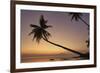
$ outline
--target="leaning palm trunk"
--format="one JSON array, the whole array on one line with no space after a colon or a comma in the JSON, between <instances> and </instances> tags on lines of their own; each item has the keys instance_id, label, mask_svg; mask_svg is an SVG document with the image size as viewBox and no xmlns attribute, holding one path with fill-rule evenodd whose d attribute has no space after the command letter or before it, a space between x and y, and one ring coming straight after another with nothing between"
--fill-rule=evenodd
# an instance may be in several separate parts
<instances>
[{"instance_id":1,"label":"leaning palm trunk","mask_svg":"<svg viewBox=\"0 0 100 73\"><path fill-rule=\"evenodd\" d=\"M52 42L48 40L43 38L45 41L49 43L62 48L69 51L74 53L80 55L80 57L85 57L85 55L81 53L71 49L60 45Z\"/></svg>"},{"instance_id":2,"label":"leaning palm trunk","mask_svg":"<svg viewBox=\"0 0 100 73\"><path fill-rule=\"evenodd\" d=\"M81 21L85 23L86 25L86 27L87 25L89 30L89 24L88 24L80 17L79 17Z\"/></svg>"}]
</instances>

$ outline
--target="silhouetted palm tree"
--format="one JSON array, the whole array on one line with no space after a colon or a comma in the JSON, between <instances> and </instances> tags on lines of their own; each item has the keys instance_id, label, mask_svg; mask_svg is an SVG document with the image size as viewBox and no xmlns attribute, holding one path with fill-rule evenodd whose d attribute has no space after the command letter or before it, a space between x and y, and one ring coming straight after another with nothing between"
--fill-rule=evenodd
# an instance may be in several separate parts
<instances>
[{"instance_id":1,"label":"silhouetted palm tree","mask_svg":"<svg viewBox=\"0 0 100 73\"><path fill-rule=\"evenodd\" d=\"M85 22L83 23L87 26L88 30L88 35L89 35L89 24L85 21L82 19L82 13L78 13L72 12L68 14L72 16L71 20L75 19L75 21L77 21L81 20L83 22ZM84 58L87 59L89 59L89 52L88 51L85 55L84 53ZM89 48L89 42L90 44L89 37L88 38L85 42L87 43L87 47Z\"/></svg>"},{"instance_id":2,"label":"silhouetted palm tree","mask_svg":"<svg viewBox=\"0 0 100 73\"><path fill-rule=\"evenodd\" d=\"M88 30L88 36L89 34L89 24L85 21L82 19L82 13L78 13L72 12L68 14L72 16L71 20L75 19L75 21L77 21L81 20L83 22L85 22L83 23L87 26ZM89 47L89 37L85 42L87 43L87 47Z\"/></svg>"},{"instance_id":3,"label":"silhouetted palm tree","mask_svg":"<svg viewBox=\"0 0 100 73\"><path fill-rule=\"evenodd\" d=\"M72 12L68 14L72 16L71 20L75 19L77 21L81 20L81 21L85 23L86 27L87 25L89 29L89 24L85 21L83 20L81 16L84 14L80 13L76 13Z\"/></svg>"},{"instance_id":4,"label":"silhouetted palm tree","mask_svg":"<svg viewBox=\"0 0 100 73\"><path fill-rule=\"evenodd\" d=\"M33 27L32 31L29 33L29 35L34 34L33 39L34 40L35 38L37 43L38 42L39 43L41 39L42 39L47 42L54 45L62 48L66 50L68 50L72 52L81 56L82 57L84 57L84 54L81 53L73 50L69 48L67 48L58 44L52 42L48 40L49 36L52 36L50 34L46 29L51 27L53 26L50 26L46 25L47 21L46 19L45 21L43 15L41 15L40 20L40 26L34 25L35 24L30 24L30 27Z\"/></svg>"}]
</instances>

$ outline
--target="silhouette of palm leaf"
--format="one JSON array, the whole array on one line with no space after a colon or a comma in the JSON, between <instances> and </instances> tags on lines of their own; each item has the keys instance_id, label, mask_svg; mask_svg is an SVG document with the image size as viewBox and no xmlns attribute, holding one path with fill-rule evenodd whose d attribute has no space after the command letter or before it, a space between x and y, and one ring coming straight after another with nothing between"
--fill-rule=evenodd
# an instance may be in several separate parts
<instances>
[{"instance_id":1,"label":"silhouette of palm leaf","mask_svg":"<svg viewBox=\"0 0 100 73\"><path fill-rule=\"evenodd\" d=\"M34 33L36 29L39 29L40 27L36 25L30 24L30 27L34 27L34 29L32 29L32 31L28 34L30 35Z\"/></svg>"},{"instance_id":2,"label":"silhouette of palm leaf","mask_svg":"<svg viewBox=\"0 0 100 73\"><path fill-rule=\"evenodd\" d=\"M76 13L72 12L68 14L73 16L72 17L71 20L76 19L74 20L79 21L80 17L81 19L82 13Z\"/></svg>"},{"instance_id":3,"label":"silhouette of palm leaf","mask_svg":"<svg viewBox=\"0 0 100 73\"><path fill-rule=\"evenodd\" d=\"M43 31L42 34L43 32L43 36L47 41L51 35L50 33L45 30L41 30Z\"/></svg>"},{"instance_id":4,"label":"silhouette of palm leaf","mask_svg":"<svg viewBox=\"0 0 100 73\"><path fill-rule=\"evenodd\" d=\"M39 26L32 24L30 24L30 27L34 27L35 28L39 27Z\"/></svg>"}]
</instances>

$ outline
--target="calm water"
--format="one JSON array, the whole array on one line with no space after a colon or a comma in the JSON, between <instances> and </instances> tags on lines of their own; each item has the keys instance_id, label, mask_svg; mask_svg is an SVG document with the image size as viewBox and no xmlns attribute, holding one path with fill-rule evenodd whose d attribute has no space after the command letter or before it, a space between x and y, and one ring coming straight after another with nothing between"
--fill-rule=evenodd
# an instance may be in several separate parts
<instances>
[{"instance_id":1,"label":"calm water","mask_svg":"<svg viewBox=\"0 0 100 73\"><path fill-rule=\"evenodd\" d=\"M30 57L32 58L22 58L21 61L22 63L29 62L45 62L54 61L58 61L71 60L80 60L80 58L44 58L46 57L42 58L34 58Z\"/></svg>"}]
</instances>

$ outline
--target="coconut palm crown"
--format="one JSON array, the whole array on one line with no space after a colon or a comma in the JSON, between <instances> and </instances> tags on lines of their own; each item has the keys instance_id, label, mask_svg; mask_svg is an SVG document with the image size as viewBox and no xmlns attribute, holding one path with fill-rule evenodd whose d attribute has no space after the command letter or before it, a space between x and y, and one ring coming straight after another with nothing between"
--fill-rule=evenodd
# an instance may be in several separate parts
<instances>
[{"instance_id":1,"label":"coconut palm crown","mask_svg":"<svg viewBox=\"0 0 100 73\"><path fill-rule=\"evenodd\" d=\"M31 32L30 31L29 35L34 34L33 39L34 40L35 38L37 43L38 42L39 43L42 38L46 40L48 40L48 39L51 35L50 34L46 29L51 27L53 26L47 25L46 26L47 20L44 20L43 14L42 16L41 14L40 21L40 26L32 24L30 24L30 28L31 26L33 28Z\"/></svg>"}]
</instances>

